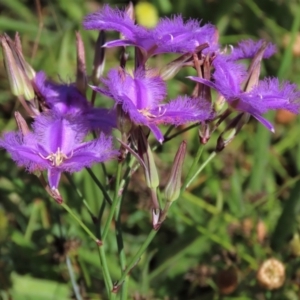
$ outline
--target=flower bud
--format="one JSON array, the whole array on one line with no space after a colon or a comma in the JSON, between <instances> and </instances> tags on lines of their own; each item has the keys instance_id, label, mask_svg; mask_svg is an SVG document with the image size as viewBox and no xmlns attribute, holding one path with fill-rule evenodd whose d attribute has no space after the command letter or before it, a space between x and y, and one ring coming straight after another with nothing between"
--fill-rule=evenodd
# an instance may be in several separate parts
<instances>
[{"instance_id":1,"label":"flower bud","mask_svg":"<svg viewBox=\"0 0 300 300\"><path fill-rule=\"evenodd\" d=\"M121 105L118 104L116 108L117 112L117 127L120 131L123 137L123 134L127 136L129 135L133 127L133 124L128 115L122 108Z\"/></svg>"},{"instance_id":2,"label":"flower bud","mask_svg":"<svg viewBox=\"0 0 300 300\"><path fill-rule=\"evenodd\" d=\"M285 280L285 267L282 262L274 258L270 258L262 263L257 273L257 280L259 284L269 290L277 289L281 287L283 284Z\"/></svg>"},{"instance_id":3,"label":"flower bud","mask_svg":"<svg viewBox=\"0 0 300 300\"><path fill-rule=\"evenodd\" d=\"M15 112L15 119L18 127L23 136L27 135L29 132L30 134L30 130L26 122L22 116L19 112Z\"/></svg>"},{"instance_id":4,"label":"flower bud","mask_svg":"<svg viewBox=\"0 0 300 300\"><path fill-rule=\"evenodd\" d=\"M144 132L143 132L142 128L138 127L134 132L134 136L137 143L138 153L144 163L145 178L146 180L147 185L151 190L155 190L158 187L159 183L159 179L157 170L152 152L147 139Z\"/></svg>"},{"instance_id":5,"label":"flower bud","mask_svg":"<svg viewBox=\"0 0 300 300\"><path fill-rule=\"evenodd\" d=\"M130 1L125 10L126 14L130 17L131 20L135 21L135 12L134 7L132 2Z\"/></svg>"},{"instance_id":6,"label":"flower bud","mask_svg":"<svg viewBox=\"0 0 300 300\"><path fill-rule=\"evenodd\" d=\"M80 91L82 95L86 95L87 85L86 64L85 59L85 51L83 42L81 36L79 32L76 32L76 39L77 59L77 65L76 84L76 88Z\"/></svg>"},{"instance_id":7,"label":"flower bud","mask_svg":"<svg viewBox=\"0 0 300 300\"><path fill-rule=\"evenodd\" d=\"M293 236L293 237L289 244L290 252L291 252L293 256L298 256L296 257L300 256L300 238L298 233L295 233Z\"/></svg>"},{"instance_id":8,"label":"flower bud","mask_svg":"<svg viewBox=\"0 0 300 300\"><path fill-rule=\"evenodd\" d=\"M224 106L224 105L226 102L225 98L221 95L220 94L214 103L213 108L214 106L214 111L217 113L221 112L223 110Z\"/></svg>"},{"instance_id":9,"label":"flower bud","mask_svg":"<svg viewBox=\"0 0 300 300\"><path fill-rule=\"evenodd\" d=\"M22 54L18 50L13 41L6 35L1 37L1 44L3 51L4 62L6 69L12 93L16 96L24 96L26 100L30 100L34 98L35 94L34 95L34 90L30 80L34 78L35 74L34 70L31 67L24 59Z\"/></svg>"},{"instance_id":10,"label":"flower bud","mask_svg":"<svg viewBox=\"0 0 300 300\"><path fill-rule=\"evenodd\" d=\"M95 49L94 61L93 64L92 81L94 85L98 85L100 83L100 79L103 73L105 66L105 47L101 47L105 44L105 33L104 31L100 31L96 42Z\"/></svg>"},{"instance_id":11,"label":"flower bud","mask_svg":"<svg viewBox=\"0 0 300 300\"><path fill-rule=\"evenodd\" d=\"M267 46L267 44L268 43L264 42L261 47L257 52L252 60L250 65L248 69L248 77L245 83L244 84L244 91L248 92L249 91L258 83L261 69L261 62L263 58L263 56Z\"/></svg>"},{"instance_id":12,"label":"flower bud","mask_svg":"<svg viewBox=\"0 0 300 300\"><path fill-rule=\"evenodd\" d=\"M221 134L218 139L217 142L216 151L221 151L233 140L236 135L240 130L244 124L248 122L250 115L247 113L241 113L235 117Z\"/></svg>"},{"instance_id":13,"label":"flower bud","mask_svg":"<svg viewBox=\"0 0 300 300\"><path fill-rule=\"evenodd\" d=\"M165 81L172 79L183 67L188 60L191 59L192 55L189 53L187 54L185 54L174 60L169 63L162 68L160 72L160 77Z\"/></svg>"},{"instance_id":14,"label":"flower bud","mask_svg":"<svg viewBox=\"0 0 300 300\"><path fill-rule=\"evenodd\" d=\"M179 195L180 195L181 183L181 177L183 164L186 152L186 143L184 140L179 147L175 157L168 182L165 188L165 197L167 201L172 202L178 199Z\"/></svg>"},{"instance_id":15,"label":"flower bud","mask_svg":"<svg viewBox=\"0 0 300 300\"><path fill-rule=\"evenodd\" d=\"M163 67L160 72L160 76L164 81L172 79L184 66L193 66L193 60L194 54L189 53L185 53L178 58L172 61ZM208 47L207 43L200 45L195 49L195 53L201 53L202 50Z\"/></svg>"}]
</instances>

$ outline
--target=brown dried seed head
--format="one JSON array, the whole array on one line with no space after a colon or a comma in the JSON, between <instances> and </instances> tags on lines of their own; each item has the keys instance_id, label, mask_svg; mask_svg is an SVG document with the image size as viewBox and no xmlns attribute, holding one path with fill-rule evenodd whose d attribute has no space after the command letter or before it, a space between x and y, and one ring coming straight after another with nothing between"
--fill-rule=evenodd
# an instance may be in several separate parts
<instances>
[{"instance_id":1,"label":"brown dried seed head","mask_svg":"<svg viewBox=\"0 0 300 300\"><path fill-rule=\"evenodd\" d=\"M282 262L274 258L270 258L262 263L257 273L257 280L259 284L269 290L277 289L281 287L283 284L285 280L285 267Z\"/></svg>"}]
</instances>

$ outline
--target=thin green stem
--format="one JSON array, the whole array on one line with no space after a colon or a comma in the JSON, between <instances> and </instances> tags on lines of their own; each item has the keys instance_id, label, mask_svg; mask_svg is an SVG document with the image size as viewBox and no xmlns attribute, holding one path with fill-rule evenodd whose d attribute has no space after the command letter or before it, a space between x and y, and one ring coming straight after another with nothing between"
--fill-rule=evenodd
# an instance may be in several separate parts
<instances>
[{"instance_id":1,"label":"thin green stem","mask_svg":"<svg viewBox=\"0 0 300 300\"><path fill-rule=\"evenodd\" d=\"M111 205L112 203L111 197L110 197L105 188L102 184L98 179L90 168L86 168L86 170L87 170L89 174L92 178L103 194L106 201Z\"/></svg>"},{"instance_id":2,"label":"thin green stem","mask_svg":"<svg viewBox=\"0 0 300 300\"><path fill-rule=\"evenodd\" d=\"M109 299L112 300L116 297L115 296L112 292L113 286L110 274L107 263L105 251L103 246L102 246L98 248L99 250L99 255L102 268L103 276L104 276L104 280L108 296Z\"/></svg>"},{"instance_id":3,"label":"thin green stem","mask_svg":"<svg viewBox=\"0 0 300 300\"><path fill-rule=\"evenodd\" d=\"M65 174L69 182L74 189L85 206L93 219L95 219L94 213L92 211L89 205L88 204L88 203L77 187L73 179L70 174L67 173Z\"/></svg>"},{"instance_id":4,"label":"thin green stem","mask_svg":"<svg viewBox=\"0 0 300 300\"><path fill-rule=\"evenodd\" d=\"M121 277L118 281L116 285L114 286L114 290L118 290L118 289L122 283L123 283L127 276L135 265L137 264L140 259L142 255L146 250L149 245L156 235L158 231L153 229L152 229L149 234L147 238L143 243L137 252L131 260L127 266Z\"/></svg>"},{"instance_id":5,"label":"thin green stem","mask_svg":"<svg viewBox=\"0 0 300 300\"><path fill-rule=\"evenodd\" d=\"M184 191L187 187L189 185L190 181L193 176L193 174L201 156L204 148L201 144L198 149L195 157L184 182L182 186L181 191Z\"/></svg>"},{"instance_id":6,"label":"thin green stem","mask_svg":"<svg viewBox=\"0 0 300 300\"><path fill-rule=\"evenodd\" d=\"M187 182L185 188L187 188L192 182L200 173L211 160L215 157L217 153L214 151L213 151L204 163L202 163L198 170L194 173L194 174Z\"/></svg>"},{"instance_id":7,"label":"thin green stem","mask_svg":"<svg viewBox=\"0 0 300 300\"><path fill-rule=\"evenodd\" d=\"M126 266L126 257L124 248L124 244L122 234L122 229L120 217L120 206L117 210L116 208L115 216L116 228L116 237L117 241L118 251L120 262L122 272L125 270ZM123 300L127 300L128 290L128 282L127 278L126 278L121 288L120 299Z\"/></svg>"},{"instance_id":8,"label":"thin green stem","mask_svg":"<svg viewBox=\"0 0 300 300\"><path fill-rule=\"evenodd\" d=\"M101 242L88 228L80 219L71 209L64 201L61 205L77 222L82 228L97 244L101 244Z\"/></svg>"},{"instance_id":9,"label":"thin green stem","mask_svg":"<svg viewBox=\"0 0 300 300\"><path fill-rule=\"evenodd\" d=\"M168 136L174 128L176 126L173 125L169 126L169 127L164 135L164 138L168 138Z\"/></svg>"},{"instance_id":10,"label":"thin green stem","mask_svg":"<svg viewBox=\"0 0 300 300\"><path fill-rule=\"evenodd\" d=\"M66 262L68 271L70 278L73 289L76 299L77 300L82 300L82 298L79 291L79 288L76 282L74 273L71 262L69 256L66 257Z\"/></svg>"},{"instance_id":11,"label":"thin green stem","mask_svg":"<svg viewBox=\"0 0 300 300\"><path fill-rule=\"evenodd\" d=\"M108 233L110 225L114 215L117 208L120 205L120 201L121 197L117 194L119 193L121 176L122 170L122 165L124 165L120 162L119 161L117 169L117 173L115 183L115 190L113 199L109 214L107 219L105 223L102 235L102 240L104 241Z\"/></svg>"}]
</instances>

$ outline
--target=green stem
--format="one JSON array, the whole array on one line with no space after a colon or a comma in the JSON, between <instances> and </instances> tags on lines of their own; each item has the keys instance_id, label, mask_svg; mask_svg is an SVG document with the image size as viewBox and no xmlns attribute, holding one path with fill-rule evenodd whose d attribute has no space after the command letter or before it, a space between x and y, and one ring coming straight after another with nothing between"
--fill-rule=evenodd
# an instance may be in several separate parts
<instances>
[{"instance_id":1,"label":"green stem","mask_svg":"<svg viewBox=\"0 0 300 300\"><path fill-rule=\"evenodd\" d=\"M113 199L109 214L107 219L105 223L102 235L102 240L104 241L108 233L110 225L114 215L117 208L120 204L120 199L122 198L118 196L119 191L120 187L120 181L121 177L122 167L123 164L120 161L118 164L117 170L117 174L115 184L115 190Z\"/></svg>"},{"instance_id":2,"label":"green stem","mask_svg":"<svg viewBox=\"0 0 300 300\"><path fill-rule=\"evenodd\" d=\"M61 205L77 222L88 235L95 241L98 245L102 243L101 242L88 228L80 219L70 208L64 201Z\"/></svg>"},{"instance_id":3,"label":"green stem","mask_svg":"<svg viewBox=\"0 0 300 300\"><path fill-rule=\"evenodd\" d=\"M87 170L89 174L92 178L103 194L106 201L111 205L112 203L112 201L104 186L102 184L98 179L90 168L86 168L86 170Z\"/></svg>"},{"instance_id":4,"label":"green stem","mask_svg":"<svg viewBox=\"0 0 300 300\"><path fill-rule=\"evenodd\" d=\"M76 299L77 300L82 300L82 298L80 294L78 285L77 285L74 273L71 262L69 256L67 256L66 259L67 268L69 273L70 278L73 289Z\"/></svg>"},{"instance_id":5,"label":"green stem","mask_svg":"<svg viewBox=\"0 0 300 300\"><path fill-rule=\"evenodd\" d=\"M92 211L86 200L77 187L70 174L66 173L65 175L67 178L69 182L74 189L78 195L80 199L83 203L87 209L93 220L94 219L95 219L94 213Z\"/></svg>"},{"instance_id":6,"label":"green stem","mask_svg":"<svg viewBox=\"0 0 300 300\"><path fill-rule=\"evenodd\" d=\"M120 262L122 273L126 268L126 257L124 248L124 244L122 234L122 229L120 217L120 206L117 210L116 208L115 216L116 228L116 237L117 241L118 251ZM128 290L128 281L126 277L124 283L121 288L120 299L123 300L127 300Z\"/></svg>"},{"instance_id":7,"label":"green stem","mask_svg":"<svg viewBox=\"0 0 300 300\"><path fill-rule=\"evenodd\" d=\"M194 179L198 176L208 163L216 156L217 152L213 151L204 163L202 163L202 164L199 168L189 180L187 180L185 187L186 188L191 184Z\"/></svg>"},{"instance_id":8,"label":"green stem","mask_svg":"<svg viewBox=\"0 0 300 300\"><path fill-rule=\"evenodd\" d=\"M115 298L115 294L113 293L112 292L113 286L110 274L107 263L105 251L103 246L99 247L98 246L99 251L99 255L102 268L103 275L107 293L110 300L112 300Z\"/></svg>"},{"instance_id":9,"label":"green stem","mask_svg":"<svg viewBox=\"0 0 300 300\"><path fill-rule=\"evenodd\" d=\"M188 186L190 181L193 176L194 171L198 163L203 151L204 147L200 145L197 152L192 164L182 186L181 191L184 191L187 187Z\"/></svg>"},{"instance_id":10,"label":"green stem","mask_svg":"<svg viewBox=\"0 0 300 300\"><path fill-rule=\"evenodd\" d=\"M127 276L135 265L137 264L141 257L143 253L144 253L151 242L156 235L158 231L153 229L152 229L149 234L147 238L144 242L140 248L134 256L129 263L127 267L123 273L121 277L118 281L116 285L114 286L114 290L118 290L119 286L123 283Z\"/></svg>"}]
</instances>

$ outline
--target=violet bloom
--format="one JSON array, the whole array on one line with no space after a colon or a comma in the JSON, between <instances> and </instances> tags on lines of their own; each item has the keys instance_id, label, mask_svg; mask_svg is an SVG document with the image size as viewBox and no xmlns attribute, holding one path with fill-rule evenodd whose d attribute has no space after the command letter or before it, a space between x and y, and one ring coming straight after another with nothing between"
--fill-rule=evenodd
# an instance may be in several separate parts
<instances>
[{"instance_id":1,"label":"violet bloom","mask_svg":"<svg viewBox=\"0 0 300 300\"><path fill-rule=\"evenodd\" d=\"M49 113L39 115L33 124L33 132L23 134L22 131L6 133L0 142L0 146L6 149L11 155L13 159L19 166L23 166L30 172L38 170L48 170L48 180L50 188L54 190L58 188L60 177L62 172L74 172L79 171L85 167L90 167L93 163L102 162L117 156L118 152L112 149L112 139L106 138L103 134L98 138L90 141L82 142L88 131L85 123L69 117L63 117L54 113Z\"/></svg>"},{"instance_id":2,"label":"violet bloom","mask_svg":"<svg viewBox=\"0 0 300 300\"><path fill-rule=\"evenodd\" d=\"M124 39L120 39L105 43L104 47L127 46L135 46L140 48L147 52L148 57L161 53L182 53L193 52L197 46L207 43L212 47L216 49L217 45L218 36L216 28L212 25L208 24L201 27L199 21L195 20L189 20L185 23L180 15L172 19L164 18L157 24L156 28L151 29L147 29L134 23L127 13L118 9L114 9L105 4L100 11L87 15L83 23L85 29L104 30L112 30L120 32L124 37Z\"/></svg>"},{"instance_id":3,"label":"violet bloom","mask_svg":"<svg viewBox=\"0 0 300 300\"><path fill-rule=\"evenodd\" d=\"M296 85L288 82L280 83L277 78L269 78L259 81L257 85L253 87L250 91L243 91L241 86L247 77L247 73L245 68L243 65L229 59L225 56L220 55L212 62L215 70L212 76L213 80L211 81L196 77L190 76L189 78L193 80L204 84L218 91L226 100L230 106L239 111L249 113L271 131L274 131L274 127L269 121L262 117L262 115L270 110L285 109L295 113L299 113L300 101L299 103L300 93L297 89Z\"/></svg>"},{"instance_id":4,"label":"violet bloom","mask_svg":"<svg viewBox=\"0 0 300 300\"><path fill-rule=\"evenodd\" d=\"M39 96L44 102L47 107L52 111L63 116L84 117L86 122L87 122L90 130L94 130L98 129L107 133L111 131L111 129L116 127L116 116L115 111L101 108L93 108L87 100L78 90L74 84L59 84L46 79L46 75L42 72L37 72L35 79L35 85L40 95Z\"/></svg>"},{"instance_id":5,"label":"violet bloom","mask_svg":"<svg viewBox=\"0 0 300 300\"><path fill-rule=\"evenodd\" d=\"M143 125L148 127L153 133L158 141L163 142L163 136L157 125L162 124L173 124L178 125L196 121L200 122L212 118L212 112L209 103L187 97L180 97L166 104L161 103L166 95L166 83L158 76L147 76L146 72L141 70L136 71L133 77L122 70L113 70L108 73L108 79L103 79L104 87L93 87L94 90L103 94L111 98L122 107L123 111L127 113L132 122L138 125Z\"/></svg>"},{"instance_id":6,"label":"violet bloom","mask_svg":"<svg viewBox=\"0 0 300 300\"><path fill-rule=\"evenodd\" d=\"M238 46L234 47L231 53L228 57L228 58L232 60L249 59L254 57L262 47L265 42L265 49L263 54L263 58L265 59L271 57L275 52L276 54L276 47L275 45L271 43L267 43L263 40L255 41L248 39L250 40L245 40L238 43Z\"/></svg>"}]
</instances>

